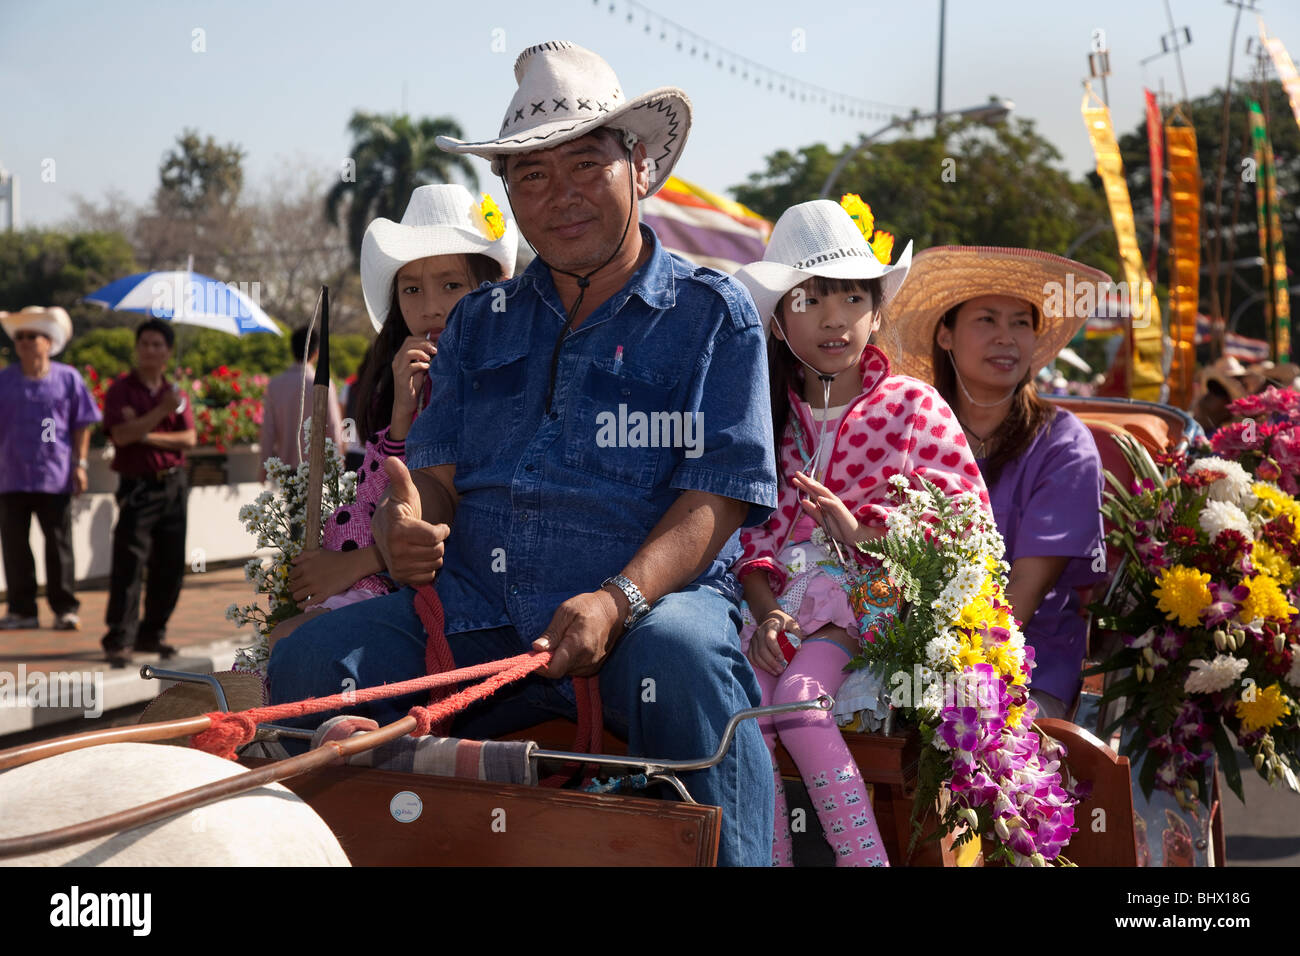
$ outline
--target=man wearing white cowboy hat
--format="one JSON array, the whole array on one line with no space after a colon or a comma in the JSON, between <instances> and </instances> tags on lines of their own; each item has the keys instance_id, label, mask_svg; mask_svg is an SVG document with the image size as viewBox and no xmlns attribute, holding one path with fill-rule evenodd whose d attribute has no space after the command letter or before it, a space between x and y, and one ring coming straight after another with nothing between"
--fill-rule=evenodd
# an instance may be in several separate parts
<instances>
[{"instance_id":1,"label":"man wearing white cowboy hat","mask_svg":"<svg viewBox=\"0 0 1300 956\"><path fill-rule=\"evenodd\" d=\"M385 463L394 487L374 516L375 535L390 575L408 585L437 581L455 662L461 666L518 654L532 647L555 655L547 671L459 717L452 731L460 736L495 736L577 708L568 677L599 674L607 727L627 736L631 751L671 759L713 752L730 715L759 702L758 686L738 644L738 589L726 569L738 554L737 529L764 520L776 500L763 336L752 301L737 282L667 253L652 230L636 223L637 201L654 192L669 174L687 138L691 105L682 91L665 87L628 101L607 63L571 42L530 46L514 65L518 88L495 140L467 143L440 138L442 148L487 157L504 182L520 229L539 255L520 276L464 296L452 314L429 369L432 399L406 441L409 472L392 458ZM334 691L343 672L362 687L423 672L424 638L409 589L317 618L275 646L268 672L275 701ZM756 725L746 720L722 765L682 777L695 800L723 807L719 862L756 865L769 863L774 797L770 761ZM388 718L405 710L394 706L371 715Z\"/></svg>"},{"instance_id":2,"label":"man wearing white cowboy hat","mask_svg":"<svg viewBox=\"0 0 1300 956\"><path fill-rule=\"evenodd\" d=\"M70 499L87 488L87 457L91 427L102 418L81 376L70 366L50 360L64 349L72 334L71 321L63 308L28 307L18 314L0 312L0 324L13 342L20 362L0 371L0 536L10 612L0 620L0 630L38 627L35 566L29 542L31 518L35 514L45 541L47 599L55 616L55 630L80 629L71 536Z\"/></svg>"}]
</instances>

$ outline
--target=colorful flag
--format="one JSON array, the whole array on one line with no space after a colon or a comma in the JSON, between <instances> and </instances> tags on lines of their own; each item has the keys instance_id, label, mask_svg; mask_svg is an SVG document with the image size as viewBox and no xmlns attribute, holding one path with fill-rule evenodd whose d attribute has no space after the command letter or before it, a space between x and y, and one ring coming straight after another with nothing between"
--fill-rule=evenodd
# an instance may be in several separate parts
<instances>
[{"instance_id":1,"label":"colorful flag","mask_svg":"<svg viewBox=\"0 0 1300 956\"><path fill-rule=\"evenodd\" d=\"M1283 238L1280 224L1273 154L1260 105L1253 101L1249 103L1251 131L1256 163L1257 217L1261 254L1264 261L1267 335L1276 363L1290 362L1290 327L1289 292Z\"/></svg>"},{"instance_id":2,"label":"colorful flag","mask_svg":"<svg viewBox=\"0 0 1300 956\"><path fill-rule=\"evenodd\" d=\"M654 230L665 247L699 264L733 274L740 266L761 259L773 225L743 205L672 176L655 195L641 203L642 220Z\"/></svg>"},{"instance_id":3,"label":"colorful flag","mask_svg":"<svg viewBox=\"0 0 1300 956\"><path fill-rule=\"evenodd\" d=\"M1088 86L1082 104L1082 112L1097 161L1097 170L1105 189L1125 273L1124 281L1129 294L1133 350L1132 361L1122 364L1128 371L1128 397L1153 401L1161 401L1164 382L1163 365L1164 340L1159 307L1154 295L1152 284L1145 271L1137 240L1130 195L1124 178L1121 158L1108 108L1097 97Z\"/></svg>"},{"instance_id":4,"label":"colorful flag","mask_svg":"<svg viewBox=\"0 0 1300 956\"><path fill-rule=\"evenodd\" d=\"M1164 160L1164 145L1161 138L1162 126L1160 112L1154 92L1144 90L1146 105L1146 120L1148 133L1151 183L1153 206L1153 238L1149 260L1148 272L1153 276L1157 274L1157 255L1159 247L1163 198Z\"/></svg>"},{"instance_id":5,"label":"colorful flag","mask_svg":"<svg viewBox=\"0 0 1300 956\"><path fill-rule=\"evenodd\" d=\"M1169 336L1173 347L1169 378L1169 403L1177 407L1189 407L1193 397L1193 379L1195 367L1195 333L1199 299L1200 259L1200 211L1202 188L1195 130L1177 107L1164 131L1169 160L1171 211Z\"/></svg>"}]
</instances>

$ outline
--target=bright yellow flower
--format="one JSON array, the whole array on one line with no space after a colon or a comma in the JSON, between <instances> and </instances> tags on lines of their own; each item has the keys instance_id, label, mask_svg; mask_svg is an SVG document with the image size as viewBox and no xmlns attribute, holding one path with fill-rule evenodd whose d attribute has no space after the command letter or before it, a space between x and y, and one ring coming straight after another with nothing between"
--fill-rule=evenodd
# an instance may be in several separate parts
<instances>
[{"instance_id":1,"label":"bright yellow flower","mask_svg":"<svg viewBox=\"0 0 1300 956\"><path fill-rule=\"evenodd\" d=\"M1236 705L1236 715L1241 721L1241 729L1247 732L1274 727L1280 723L1282 719L1290 713L1289 700L1281 691L1277 682L1266 689L1257 692L1253 701L1239 701Z\"/></svg>"},{"instance_id":2,"label":"bright yellow flower","mask_svg":"<svg viewBox=\"0 0 1300 956\"><path fill-rule=\"evenodd\" d=\"M1024 717L1025 705L1013 705L1008 708L1006 722L1008 727L1012 729L1019 728Z\"/></svg>"},{"instance_id":3,"label":"bright yellow flower","mask_svg":"<svg viewBox=\"0 0 1300 956\"><path fill-rule=\"evenodd\" d=\"M489 238L494 240L501 238L505 231L505 223L501 211L488 194L483 193L481 203L478 209L480 230Z\"/></svg>"},{"instance_id":4,"label":"bright yellow flower","mask_svg":"<svg viewBox=\"0 0 1300 956\"><path fill-rule=\"evenodd\" d=\"M1250 588L1250 594L1243 602L1238 616L1242 622L1248 623L1256 618L1268 618L1285 621L1290 619L1291 615L1297 613L1297 609L1289 604L1277 581L1263 572L1243 582Z\"/></svg>"},{"instance_id":5,"label":"bright yellow flower","mask_svg":"<svg viewBox=\"0 0 1300 956\"><path fill-rule=\"evenodd\" d=\"M1279 552L1264 541L1256 541L1254 547L1251 558L1256 567L1278 581L1283 586L1288 588L1295 582L1295 574L1293 568L1284 555Z\"/></svg>"},{"instance_id":6,"label":"bright yellow flower","mask_svg":"<svg viewBox=\"0 0 1300 956\"><path fill-rule=\"evenodd\" d=\"M1274 486L1263 482L1255 482L1252 487L1252 491L1260 502L1256 510L1269 519L1284 515L1291 517L1293 527L1293 539L1300 544L1300 502Z\"/></svg>"},{"instance_id":7,"label":"bright yellow flower","mask_svg":"<svg viewBox=\"0 0 1300 956\"><path fill-rule=\"evenodd\" d=\"M982 645L982 635L977 632L971 632L962 636L959 642L960 646L957 656L958 666L963 668L972 667L985 661Z\"/></svg>"},{"instance_id":8,"label":"bright yellow flower","mask_svg":"<svg viewBox=\"0 0 1300 956\"><path fill-rule=\"evenodd\" d=\"M1161 571L1157 579L1157 586L1153 593L1158 598L1157 607L1164 612L1169 620L1177 620L1181 626L1192 627L1198 625L1200 611L1211 604L1212 599L1208 586L1211 579L1209 574L1179 565Z\"/></svg>"},{"instance_id":9,"label":"bright yellow flower","mask_svg":"<svg viewBox=\"0 0 1300 956\"><path fill-rule=\"evenodd\" d=\"M894 235L874 228L874 216L869 205L863 201L859 195L850 193L842 196L840 205L854 221L878 260L887 265L891 260L894 241Z\"/></svg>"}]
</instances>

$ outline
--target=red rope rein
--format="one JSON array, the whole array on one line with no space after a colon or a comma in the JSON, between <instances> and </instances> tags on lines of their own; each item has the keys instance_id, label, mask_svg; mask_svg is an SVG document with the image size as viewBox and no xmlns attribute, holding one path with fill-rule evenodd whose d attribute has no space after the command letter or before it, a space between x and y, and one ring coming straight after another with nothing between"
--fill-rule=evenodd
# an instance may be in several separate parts
<instances>
[{"instance_id":1,"label":"red rope rein","mask_svg":"<svg viewBox=\"0 0 1300 956\"><path fill-rule=\"evenodd\" d=\"M457 668L444 633L444 612L435 590L427 585L416 590L415 608L426 631L426 676L324 697L260 707L238 712L209 712L210 728L191 737L193 747L233 760L237 749L253 740L259 724L344 709L355 705L429 690L429 706L415 706L407 713L417 721L411 736L444 735L453 715L471 704L487 697L505 685L521 679L549 665L551 652L530 652L501 660ZM577 698L578 736L574 749L580 752L598 752L603 738L602 708L596 678L573 678ZM453 686L469 681L481 682L454 693Z\"/></svg>"}]
</instances>

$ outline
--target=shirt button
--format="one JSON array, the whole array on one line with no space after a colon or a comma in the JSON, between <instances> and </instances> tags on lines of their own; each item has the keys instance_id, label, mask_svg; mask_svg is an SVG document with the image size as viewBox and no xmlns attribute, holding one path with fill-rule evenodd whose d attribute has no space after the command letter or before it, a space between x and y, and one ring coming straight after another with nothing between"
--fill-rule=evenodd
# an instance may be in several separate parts
<instances>
[{"instance_id":1,"label":"shirt button","mask_svg":"<svg viewBox=\"0 0 1300 956\"><path fill-rule=\"evenodd\" d=\"M519 518L520 522L527 522L530 516L528 512L525 511L520 513Z\"/></svg>"},{"instance_id":2,"label":"shirt button","mask_svg":"<svg viewBox=\"0 0 1300 956\"><path fill-rule=\"evenodd\" d=\"M554 411L549 414L550 421L554 421L558 419L558 413Z\"/></svg>"},{"instance_id":3,"label":"shirt button","mask_svg":"<svg viewBox=\"0 0 1300 956\"><path fill-rule=\"evenodd\" d=\"M471 387L475 390L479 390L481 384L479 380L474 380Z\"/></svg>"},{"instance_id":4,"label":"shirt button","mask_svg":"<svg viewBox=\"0 0 1300 956\"><path fill-rule=\"evenodd\" d=\"M509 593L512 595L517 595L518 591L518 585L511 584L509 588Z\"/></svg>"},{"instance_id":5,"label":"shirt button","mask_svg":"<svg viewBox=\"0 0 1300 956\"><path fill-rule=\"evenodd\" d=\"M529 472L533 472L535 470L535 466L531 464L527 464L525 467L525 471Z\"/></svg>"}]
</instances>

